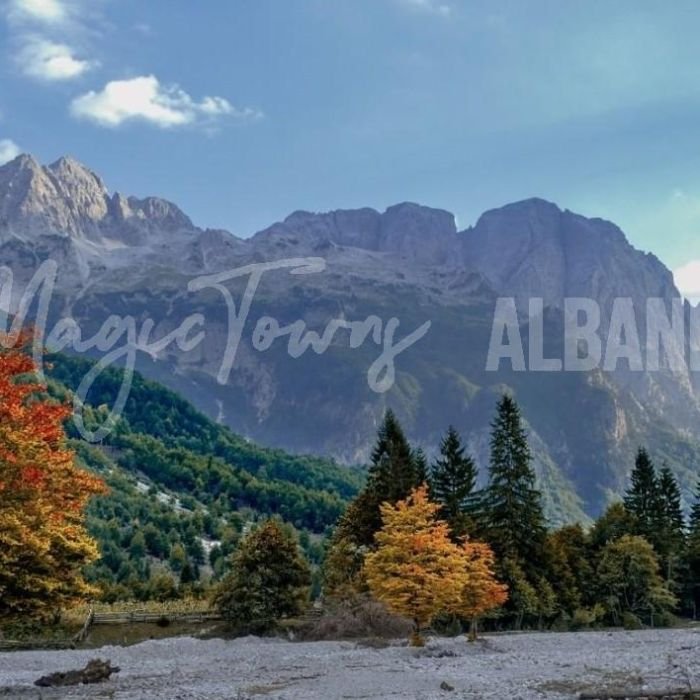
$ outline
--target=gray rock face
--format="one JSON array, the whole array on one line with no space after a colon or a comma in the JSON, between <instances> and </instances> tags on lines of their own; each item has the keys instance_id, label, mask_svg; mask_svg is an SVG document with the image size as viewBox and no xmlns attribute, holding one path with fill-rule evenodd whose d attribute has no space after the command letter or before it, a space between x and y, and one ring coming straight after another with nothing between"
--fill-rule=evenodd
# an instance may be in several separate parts
<instances>
[{"instance_id":1,"label":"gray rock face","mask_svg":"<svg viewBox=\"0 0 700 700\"><path fill-rule=\"evenodd\" d=\"M15 237L31 240L46 235L58 235L99 244L103 243L105 238L114 238L130 244L143 243L147 234L187 231L194 231L192 223L175 205L158 198L126 198L116 193L112 198L100 177L72 158L64 157L47 166L42 166L30 155L21 155L0 168L0 241Z\"/></svg>"},{"instance_id":2,"label":"gray rock face","mask_svg":"<svg viewBox=\"0 0 700 700\"><path fill-rule=\"evenodd\" d=\"M472 266L485 276L502 295L515 297L526 310L528 298L536 294L544 298L546 306L561 308L565 297L587 297L597 299L605 306L614 297L631 297L638 301L652 296L665 298L678 297L671 273L657 258L633 249L618 226L601 219L591 219L560 209L555 205L540 199L530 199L485 212L474 227L464 232L463 240L465 264Z\"/></svg>"},{"instance_id":3,"label":"gray rock face","mask_svg":"<svg viewBox=\"0 0 700 700\"><path fill-rule=\"evenodd\" d=\"M508 388L515 393L529 422L535 462L551 516L558 521L595 515L612 495L624 489L636 446L645 442L660 460L667 457L688 495L695 486L700 455L700 410L695 378L686 371L539 374L484 370L496 297L514 296L524 312L530 297L542 297L547 305L546 338L561 346L563 300L568 296L593 297L607 314L615 297L629 297L642 309L648 297L678 297L670 272L652 255L635 250L614 224L564 211L544 200L530 199L484 213L474 227L458 233L451 213L410 203L397 204L382 213L368 208L315 214L299 211L244 241L223 230L201 230L173 203L151 197L141 199L109 192L99 176L68 157L43 167L30 156L22 156L0 168L0 264L11 267L16 281L11 312L24 285L41 262L49 257L59 262L58 297L52 319L71 313L86 331L94 333L110 314L154 319L156 337L169 333L193 312L206 316L206 342L188 354L172 348L142 362L142 371L186 394L199 408L253 439L299 452L324 453L350 463L366 460L381 413L392 405L412 438L432 452L450 422L462 431L483 467L488 458L488 426L499 391ZM291 357L282 340L265 352L255 348L250 337L256 320L265 313L286 322L301 320L320 334L331 319L363 320L369 316L400 319L397 341L428 320L432 324L428 335L396 359L396 383L387 394L370 391L366 371L383 349L371 339L359 349L350 349L347 334L337 333L327 353ZM232 269L242 265L301 256L324 257L325 272L299 276L284 271L267 275L258 291L227 383L222 387L216 380L228 338L226 310L220 293L187 293L187 282L194 276Z\"/></svg>"},{"instance_id":4,"label":"gray rock face","mask_svg":"<svg viewBox=\"0 0 700 700\"><path fill-rule=\"evenodd\" d=\"M458 243L454 216L448 212L411 203L402 203L391 207L381 214L374 209L342 210L319 214L297 211L283 221L257 234L253 239L253 244L271 240L285 240L296 245L302 242L317 244L328 243L395 255L400 259L421 264L440 265L447 263Z\"/></svg>"}]
</instances>

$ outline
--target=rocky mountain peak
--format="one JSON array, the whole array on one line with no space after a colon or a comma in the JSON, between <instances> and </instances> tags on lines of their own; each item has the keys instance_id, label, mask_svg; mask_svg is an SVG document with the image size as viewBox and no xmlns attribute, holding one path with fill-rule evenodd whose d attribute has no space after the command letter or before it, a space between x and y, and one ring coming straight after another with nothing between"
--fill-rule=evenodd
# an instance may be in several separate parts
<instances>
[{"instance_id":1,"label":"rocky mountain peak","mask_svg":"<svg viewBox=\"0 0 700 700\"><path fill-rule=\"evenodd\" d=\"M457 234L454 216L446 211L408 202L390 206L383 214L371 208L364 208L316 213L300 210L294 212L284 220L256 234L253 241L290 245L318 245L323 242L370 251L392 254L410 261L428 264L441 264L447 261L456 244Z\"/></svg>"},{"instance_id":2,"label":"rocky mountain peak","mask_svg":"<svg viewBox=\"0 0 700 700\"><path fill-rule=\"evenodd\" d=\"M77 188L94 189L98 191L103 195L108 195L107 189L101 178L91 170L75 159L69 156L63 156L45 168L56 178L57 181L67 189Z\"/></svg>"},{"instance_id":3,"label":"rocky mountain peak","mask_svg":"<svg viewBox=\"0 0 700 700\"><path fill-rule=\"evenodd\" d=\"M175 205L163 199L152 197L142 199L115 194L111 196L104 182L98 175L74 158L65 155L47 166L43 166L31 155L24 153L0 168L0 241L11 237L29 239L48 234L100 243L105 238L117 238L128 244L144 244L154 232L168 233L195 228L189 218Z\"/></svg>"},{"instance_id":4,"label":"rocky mountain peak","mask_svg":"<svg viewBox=\"0 0 700 700\"><path fill-rule=\"evenodd\" d=\"M440 236L455 234L457 230L454 215L445 210L430 207L411 202L403 202L388 207L382 216L386 222L386 227L397 228L403 227L421 233L425 236L436 235Z\"/></svg>"},{"instance_id":5,"label":"rocky mountain peak","mask_svg":"<svg viewBox=\"0 0 700 700\"><path fill-rule=\"evenodd\" d=\"M499 294L515 297L525 310L529 297L542 296L546 305L561 308L565 297L582 296L605 300L618 296L665 296L673 290L668 288L668 279L649 257L632 247L621 230L610 222L597 218L590 219L559 207L543 199L531 198L488 211L481 216L474 227L464 232L463 245L465 264L483 274Z\"/></svg>"}]
</instances>

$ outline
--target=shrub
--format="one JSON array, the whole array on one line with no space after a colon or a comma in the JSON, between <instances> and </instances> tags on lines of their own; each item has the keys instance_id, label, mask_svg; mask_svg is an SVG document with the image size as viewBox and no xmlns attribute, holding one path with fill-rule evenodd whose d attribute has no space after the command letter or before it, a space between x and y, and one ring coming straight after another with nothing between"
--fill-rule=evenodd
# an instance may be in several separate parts
<instances>
[{"instance_id":1,"label":"shrub","mask_svg":"<svg viewBox=\"0 0 700 700\"><path fill-rule=\"evenodd\" d=\"M351 604L339 604L322 616L299 631L300 636L305 640L316 641L346 639L361 639L365 638L388 639L406 637L412 632L412 624L409 620L390 613L382 604L366 598L356 600Z\"/></svg>"}]
</instances>

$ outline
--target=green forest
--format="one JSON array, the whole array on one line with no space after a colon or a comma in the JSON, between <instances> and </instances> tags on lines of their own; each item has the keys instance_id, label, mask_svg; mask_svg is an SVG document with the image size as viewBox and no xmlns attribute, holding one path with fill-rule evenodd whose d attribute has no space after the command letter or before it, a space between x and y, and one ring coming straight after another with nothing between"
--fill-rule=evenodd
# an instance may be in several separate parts
<instances>
[{"instance_id":1,"label":"green forest","mask_svg":"<svg viewBox=\"0 0 700 700\"><path fill-rule=\"evenodd\" d=\"M434 459L410 444L394 412L386 411L367 468L348 468L325 459L297 456L256 446L207 418L175 393L136 374L124 412L100 445L82 440L66 408L64 430L65 452L53 446L56 459L76 458L77 466L101 481L89 482L84 525L96 544L80 543L86 589L100 601L162 601L193 597L212 602L228 617L256 632L271 627L278 618L300 613L316 598L328 609L356 609L375 598L391 611L415 621L414 641L428 622L448 628L465 623L496 629L572 629L610 625L630 627L672 625L682 616L695 618L700 597L700 497L687 516L683 513L678 485L669 465L656 466L645 448L630 456L631 474L629 489L588 528L575 524L553 529L546 522L523 417L515 398L505 393L494 408L487 479L482 481L457 429L448 426ZM47 357L49 380L42 399L54 412L70 404L73 392L91 366L90 361L56 353ZM94 429L104 421L124 377L113 368L100 375L83 410L85 425ZM455 596L439 596L424 583L432 578L446 591L453 580ZM43 477L28 470L21 473L41 486ZM421 570L420 585L401 572ZM20 390L16 405L28 407ZM422 603L406 608L406 597ZM10 377L7 387L23 387ZM261 599L267 612L260 620Z\"/></svg>"},{"instance_id":2,"label":"green forest","mask_svg":"<svg viewBox=\"0 0 700 700\"><path fill-rule=\"evenodd\" d=\"M83 442L69 418L67 428L70 444L75 450L81 463L104 478L110 493L93 499L88 508L88 530L99 542L102 558L88 568L87 578L102 587L104 600L159 599L200 592L204 581L219 579L242 534L256 521L274 514L295 530L307 558L318 567L323 559L323 539L365 480L363 471L339 466L332 461L314 457L300 457L254 445L204 416L177 394L136 374L126 408L111 434L98 446ZM90 368L90 361L61 354L47 355L50 394L57 399L67 400ZM85 425L93 428L102 423L124 380L120 370L110 369L102 373L93 386L84 413Z\"/></svg>"}]
</instances>

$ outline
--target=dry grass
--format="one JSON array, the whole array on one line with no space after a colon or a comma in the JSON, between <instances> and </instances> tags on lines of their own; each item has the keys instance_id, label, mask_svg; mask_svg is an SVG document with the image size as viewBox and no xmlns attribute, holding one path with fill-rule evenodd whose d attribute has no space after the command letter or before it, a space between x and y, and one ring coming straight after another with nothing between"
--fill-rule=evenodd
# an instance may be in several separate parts
<instances>
[{"instance_id":1,"label":"dry grass","mask_svg":"<svg viewBox=\"0 0 700 700\"><path fill-rule=\"evenodd\" d=\"M316 620L310 622L299 630L299 635L303 640L316 641L348 639L385 639L406 638L411 634L412 628L411 622L388 612L382 604L369 600L364 600L353 605L341 604L330 609L322 616Z\"/></svg>"}]
</instances>

